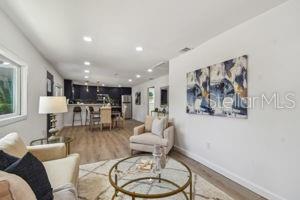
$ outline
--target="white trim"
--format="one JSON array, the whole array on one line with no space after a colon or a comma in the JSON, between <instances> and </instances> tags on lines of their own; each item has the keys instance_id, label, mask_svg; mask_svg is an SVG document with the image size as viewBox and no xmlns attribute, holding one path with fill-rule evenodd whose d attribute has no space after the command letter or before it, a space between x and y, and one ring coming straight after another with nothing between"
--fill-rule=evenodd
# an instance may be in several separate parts
<instances>
[{"instance_id":1,"label":"white trim","mask_svg":"<svg viewBox=\"0 0 300 200\"><path fill-rule=\"evenodd\" d=\"M277 200L288 200L284 198L276 194L275 194L268 190L258 185L254 184L254 183L239 176L231 172L216 164L211 162L205 158L202 157L190 152L187 150L181 147L175 145L174 148L179 152L186 156L191 158L199 162L209 168L219 173L232 180L245 187L262 196L268 199Z\"/></svg>"},{"instance_id":2,"label":"white trim","mask_svg":"<svg viewBox=\"0 0 300 200\"><path fill-rule=\"evenodd\" d=\"M9 116L5 118L0 119L0 127L20 121L28 119L27 118L27 110L28 104L27 106L28 99L27 101L28 95L27 91L28 83L28 78L27 80L28 72L28 68L27 64L15 55L7 50L3 50L6 48L0 47L0 54L4 57L16 64L20 66L20 78L18 78L20 82L20 88L18 88L20 91L20 104L18 109L19 114L17 115Z\"/></svg>"},{"instance_id":3,"label":"white trim","mask_svg":"<svg viewBox=\"0 0 300 200\"><path fill-rule=\"evenodd\" d=\"M8 118L4 118L0 120L0 127L8 125L14 123L24 120L28 119L27 118L27 115L19 115L11 117Z\"/></svg>"}]
</instances>

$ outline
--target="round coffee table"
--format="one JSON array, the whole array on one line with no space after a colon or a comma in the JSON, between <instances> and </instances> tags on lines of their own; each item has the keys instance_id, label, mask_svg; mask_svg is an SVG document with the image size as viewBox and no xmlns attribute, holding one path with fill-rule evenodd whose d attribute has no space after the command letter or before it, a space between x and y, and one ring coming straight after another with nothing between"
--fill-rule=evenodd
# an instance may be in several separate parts
<instances>
[{"instance_id":1,"label":"round coffee table","mask_svg":"<svg viewBox=\"0 0 300 200\"><path fill-rule=\"evenodd\" d=\"M71 154L70 153L70 143L74 140L70 137L60 136L55 136L55 138L51 140L50 140L47 138L42 138L34 140L30 142L30 146L39 145L47 144L60 143L65 143L66 147L67 155Z\"/></svg>"},{"instance_id":2,"label":"round coffee table","mask_svg":"<svg viewBox=\"0 0 300 200\"><path fill-rule=\"evenodd\" d=\"M115 191L112 200L119 196L119 192L129 196L133 199L138 198L152 199L163 198L172 196L177 195L182 195L182 199L192 199L192 175L191 171L187 165L183 163L172 158L168 157L165 168L161 170L160 175L151 171L153 170L147 171L139 170L136 165L142 163L142 160L153 160L153 155L139 155L126 158L121 160L114 165L112 167L109 172L109 178L110 184L114 187ZM189 186L189 194L185 191Z\"/></svg>"}]
</instances>

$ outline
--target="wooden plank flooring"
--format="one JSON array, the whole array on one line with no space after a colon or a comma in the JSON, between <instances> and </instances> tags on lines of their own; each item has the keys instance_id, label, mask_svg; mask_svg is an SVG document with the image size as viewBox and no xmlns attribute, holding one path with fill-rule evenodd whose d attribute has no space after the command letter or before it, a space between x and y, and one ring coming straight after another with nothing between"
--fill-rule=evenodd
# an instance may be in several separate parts
<instances>
[{"instance_id":1,"label":"wooden plank flooring","mask_svg":"<svg viewBox=\"0 0 300 200\"><path fill-rule=\"evenodd\" d=\"M129 138L133 133L133 128L142 123L132 120L127 120L125 128L116 128L111 131L105 128L102 132L99 130L90 131L87 127L82 126L72 127L65 127L60 134L66 136L71 136L74 140L71 144L71 153L79 153L81 157L81 164L91 163L104 160L120 158L130 156L129 142ZM191 170L200 175L205 179L232 197L237 200L264 200L266 199L243 187L220 174L193 160L173 150L170 154L170 156L186 163L191 169Z\"/></svg>"}]
</instances>

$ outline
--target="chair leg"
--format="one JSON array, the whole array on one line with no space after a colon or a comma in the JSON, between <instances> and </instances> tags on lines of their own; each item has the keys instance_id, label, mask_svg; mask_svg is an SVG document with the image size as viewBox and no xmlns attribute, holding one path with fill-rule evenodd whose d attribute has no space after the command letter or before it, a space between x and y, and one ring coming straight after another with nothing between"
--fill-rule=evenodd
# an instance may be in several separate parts
<instances>
[{"instance_id":1,"label":"chair leg","mask_svg":"<svg viewBox=\"0 0 300 200\"><path fill-rule=\"evenodd\" d=\"M82 118L82 113L80 111L80 114L81 126L83 125Z\"/></svg>"},{"instance_id":2,"label":"chair leg","mask_svg":"<svg viewBox=\"0 0 300 200\"><path fill-rule=\"evenodd\" d=\"M73 111L73 115L72 126L74 126L74 121L75 113Z\"/></svg>"}]
</instances>

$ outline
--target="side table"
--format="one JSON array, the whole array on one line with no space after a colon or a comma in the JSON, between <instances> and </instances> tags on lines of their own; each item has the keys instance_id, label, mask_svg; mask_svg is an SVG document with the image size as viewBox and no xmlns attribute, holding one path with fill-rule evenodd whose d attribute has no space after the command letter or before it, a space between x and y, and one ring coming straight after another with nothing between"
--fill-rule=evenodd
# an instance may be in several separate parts
<instances>
[{"instance_id":1,"label":"side table","mask_svg":"<svg viewBox=\"0 0 300 200\"><path fill-rule=\"evenodd\" d=\"M50 140L47 138L42 138L34 140L30 142L30 146L39 145L47 144L60 143L65 143L66 147L67 155L71 154L70 153L70 143L74 140L70 137L60 136L55 136L55 139Z\"/></svg>"}]
</instances>

